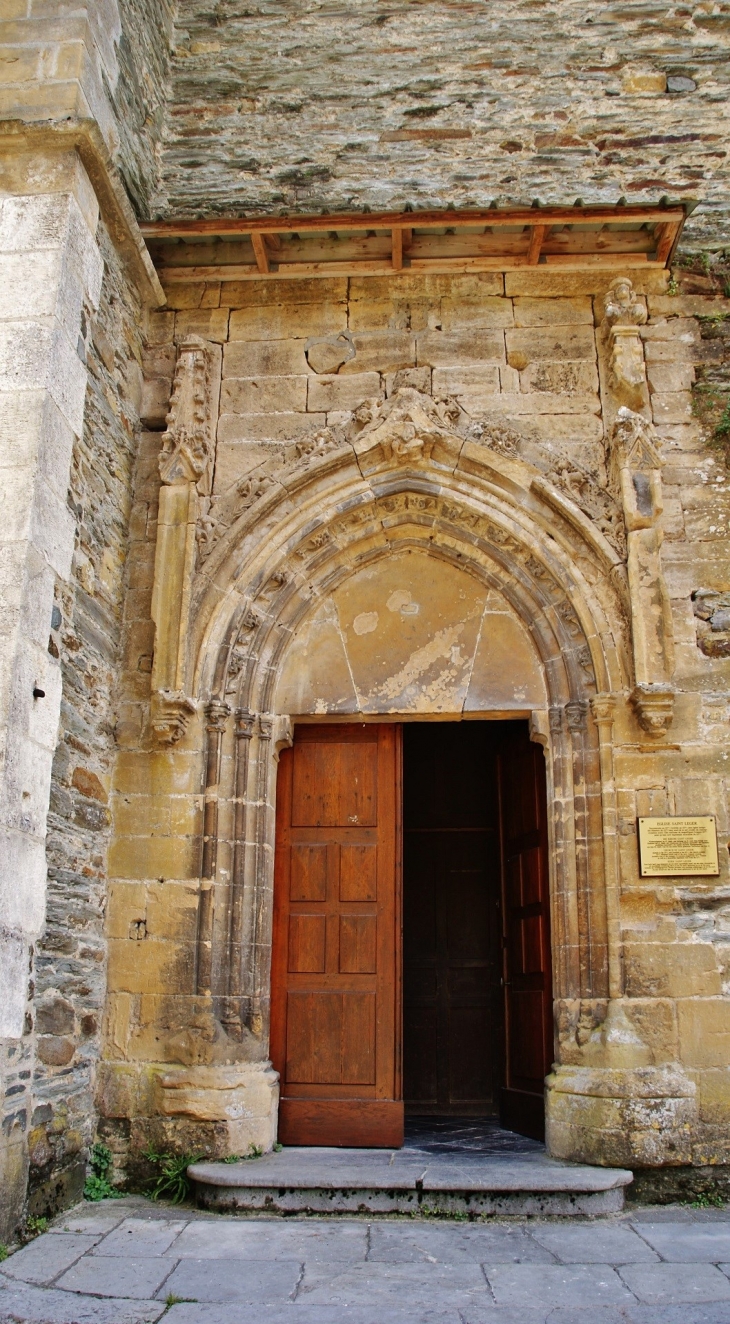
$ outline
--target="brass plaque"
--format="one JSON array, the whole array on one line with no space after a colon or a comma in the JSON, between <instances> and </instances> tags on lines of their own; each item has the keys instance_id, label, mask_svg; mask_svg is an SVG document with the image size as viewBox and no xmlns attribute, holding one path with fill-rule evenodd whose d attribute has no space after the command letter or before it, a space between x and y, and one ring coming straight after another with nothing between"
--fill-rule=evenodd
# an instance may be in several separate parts
<instances>
[{"instance_id":1,"label":"brass plaque","mask_svg":"<svg viewBox=\"0 0 730 1324\"><path fill-rule=\"evenodd\" d=\"M642 877L674 876L719 875L719 867L715 818L711 816L692 817L642 817L638 819L639 837L640 873Z\"/></svg>"}]
</instances>

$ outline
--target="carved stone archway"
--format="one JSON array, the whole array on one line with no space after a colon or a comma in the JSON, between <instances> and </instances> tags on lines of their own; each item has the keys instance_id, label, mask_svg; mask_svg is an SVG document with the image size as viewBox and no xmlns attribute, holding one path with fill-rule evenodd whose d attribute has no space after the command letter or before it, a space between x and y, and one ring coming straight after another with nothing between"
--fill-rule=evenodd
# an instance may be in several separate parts
<instances>
[{"instance_id":1,"label":"carved stone archway","mask_svg":"<svg viewBox=\"0 0 730 1324\"><path fill-rule=\"evenodd\" d=\"M198 560L172 631L165 617L164 566L158 555L156 582L158 640L174 641L177 689L153 693L152 727L167 744L203 713L207 740L201 880L198 904L195 993L224 1032L235 1061L259 1060L267 1053L276 767L278 750L291 740L290 714L276 711L277 684L288 652L308 617L346 578L407 546L458 567L503 598L531 639L545 681L547 709L532 713L532 736L545 746L550 807L551 894L558 1057L551 1093L556 1124L548 1132L554 1151L585 1157L571 1121L571 1099L601 1095L603 1072L647 1067L647 1053L624 1017L619 942L616 813L612 752L614 706L630 697L644 728L661 734L671 717L671 689L646 668L662 656L665 603L656 590L657 516L661 506L655 451L643 420L624 408L615 426L606 487L597 493L570 465L557 484L517 457L509 429L471 428L457 406L403 387L386 402L365 401L342 429L327 429L259 467L198 523ZM635 608L650 605L638 629Z\"/></svg>"}]
</instances>

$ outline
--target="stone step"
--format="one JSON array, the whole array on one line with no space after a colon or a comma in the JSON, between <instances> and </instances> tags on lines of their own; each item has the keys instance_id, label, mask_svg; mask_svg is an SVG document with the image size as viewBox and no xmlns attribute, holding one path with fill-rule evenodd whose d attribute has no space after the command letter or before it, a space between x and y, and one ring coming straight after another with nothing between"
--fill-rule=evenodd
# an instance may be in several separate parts
<instances>
[{"instance_id":1,"label":"stone step","mask_svg":"<svg viewBox=\"0 0 730 1324\"><path fill-rule=\"evenodd\" d=\"M199 1207L224 1211L252 1211L288 1214L409 1214L414 1216L551 1215L611 1215L623 1209L625 1188L633 1179L631 1171L565 1163L548 1157L542 1152L523 1154L435 1153L409 1148L398 1151L307 1147L293 1147L255 1159L233 1163L199 1162L189 1167Z\"/></svg>"}]
</instances>

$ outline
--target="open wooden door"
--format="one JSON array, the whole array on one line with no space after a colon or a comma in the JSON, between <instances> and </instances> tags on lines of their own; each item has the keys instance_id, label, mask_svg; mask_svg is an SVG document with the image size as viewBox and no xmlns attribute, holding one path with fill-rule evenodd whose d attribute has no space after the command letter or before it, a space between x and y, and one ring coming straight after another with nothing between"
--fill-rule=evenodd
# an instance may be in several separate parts
<instances>
[{"instance_id":1,"label":"open wooden door","mask_svg":"<svg viewBox=\"0 0 730 1324\"><path fill-rule=\"evenodd\" d=\"M394 1147L403 1144L403 1109L400 1074L400 798L401 728L397 725L298 726L293 748L282 752L278 777L272 981L271 1056L280 1077L279 1139L285 1144Z\"/></svg>"},{"instance_id":2,"label":"open wooden door","mask_svg":"<svg viewBox=\"0 0 730 1324\"><path fill-rule=\"evenodd\" d=\"M542 748L530 740L526 727L505 739L498 757L498 770L502 875L503 956L505 1037L505 1078L500 1101L500 1121L506 1128L540 1139L544 1139L544 1081L553 1061L553 1028L545 762Z\"/></svg>"}]
</instances>

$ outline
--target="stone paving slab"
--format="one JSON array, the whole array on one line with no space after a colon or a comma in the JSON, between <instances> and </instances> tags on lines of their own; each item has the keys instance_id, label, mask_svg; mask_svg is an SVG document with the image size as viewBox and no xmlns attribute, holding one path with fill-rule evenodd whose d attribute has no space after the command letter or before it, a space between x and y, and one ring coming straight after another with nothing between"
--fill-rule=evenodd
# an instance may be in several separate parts
<instances>
[{"instance_id":1,"label":"stone paving slab","mask_svg":"<svg viewBox=\"0 0 730 1324\"><path fill-rule=\"evenodd\" d=\"M149 1220L141 1218L127 1218L103 1238L103 1244L98 1247L99 1253L104 1256L117 1256L150 1258L163 1255L173 1244L187 1226L187 1222L183 1220Z\"/></svg>"},{"instance_id":2,"label":"stone paving slab","mask_svg":"<svg viewBox=\"0 0 730 1324\"><path fill-rule=\"evenodd\" d=\"M388 1314L384 1315L382 1305L375 1305L368 1308L303 1304L298 1302L274 1307L182 1303L172 1306L164 1318L166 1324L462 1324L467 1317L454 1308L444 1310L414 1307L409 1305L388 1306ZM511 1312L507 1316L493 1310L488 1324L544 1324L544 1312L539 1312L533 1319L531 1313L518 1317Z\"/></svg>"},{"instance_id":3,"label":"stone paving slab","mask_svg":"<svg viewBox=\"0 0 730 1324\"><path fill-rule=\"evenodd\" d=\"M666 1260L686 1263L730 1261L730 1223L692 1224L666 1222L658 1223L642 1221L640 1225L642 1237Z\"/></svg>"},{"instance_id":4,"label":"stone paving slab","mask_svg":"<svg viewBox=\"0 0 730 1324\"><path fill-rule=\"evenodd\" d=\"M142 1301L123 1299L100 1299L90 1296L81 1296L61 1290L45 1289L6 1280L0 1283L0 1324L154 1324L165 1312L164 1302L150 1300Z\"/></svg>"},{"instance_id":5,"label":"stone paving slab","mask_svg":"<svg viewBox=\"0 0 730 1324\"><path fill-rule=\"evenodd\" d=\"M302 1279L304 1265L299 1260L277 1260L259 1261L229 1257L212 1261L208 1259L181 1259L167 1280L160 1295L172 1294L179 1297L192 1298L198 1302L230 1302L274 1304L292 1299Z\"/></svg>"},{"instance_id":6,"label":"stone paving slab","mask_svg":"<svg viewBox=\"0 0 730 1324\"><path fill-rule=\"evenodd\" d=\"M167 1257L180 1258L215 1259L232 1256L248 1260L271 1260L292 1259L300 1262L323 1259L330 1261L365 1260L368 1248L368 1225L363 1221L338 1221L334 1224L320 1220L284 1222L280 1219L243 1220L228 1219L214 1222L191 1222L166 1252Z\"/></svg>"},{"instance_id":7,"label":"stone paving slab","mask_svg":"<svg viewBox=\"0 0 730 1324\"><path fill-rule=\"evenodd\" d=\"M625 1265L619 1271L622 1278L640 1302L656 1305L671 1304L680 1300L690 1303L699 1302L730 1301L730 1282L721 1270L710 1264L675 1264L664 1263L657 1265Z\"/></svg>"},{"instance_id":8,"label":"stone paving slab","mask_svg":"<svg viewBox=\"0 0 730 1324\"><path fill-rule=\"evenodd\" d=\"M541 1226L531 1229L534 1239L553 1254L558 1261L564 1263L603 1263L615 1265L637 1262L658 1262L660 1257L631 1227L601 1223L578 1226L559 1227L553 1226Z\"/></svg>"},{"instance_id":9,"label":"stone paving slab","mask_svg":"<svg viewBox=\"0 0 730 1324\"><path fill-rule=\"evenodd\" d=\"M318 1264L306 1266L303 1281L297 1295L297 1302L328 1305L371 1307L376 1304L383 1308L421 1305L439 1309L460 1308L480 1299L490 1301L490 1293L480 1265L464 1263L446 1265L425 1263L368 1263L350 1266Z\"/></svg>"},{"instance_id":10,"label":"stone paving slab","mask_svg":"<svg viewBox=\"0 0 730 1324\"><path fill-rule=\"evenodd\" d=\"M594 1306L631 1304L636 1300L615 1269L607 1265L549 1265L510 1264L506 1265L485 1265L485 1273L496 1304L524 1308L533 1307L537 1304L548 1306L564 1306L590 1308Z\"/></svg>"},{"instance_id":11,"label":"stone paving slab","mask_svg":"<svg viewBox=\"0 0 730 1324\"><path fill-rule=\"evenodd\" d=\"M436 1262L454 1264L464 1262L517 1262L554 1263L555 1259L550 1250L539 1244L529 1230L518 1226L465 1226L419 1222L412 1225L382 1222L371 1224L368 1262Z\"/></svg>"},{"instance_id":12,"label":"stone paving slab","mask_svg":"<svg viewBox=\"0 0 730 1324\"><path fill-rule=\"evenodd\" d=\"M39 1285L50 1283L61 1273L82 1256L93 1249L99 1239L98 1235L88 1236L61 1233L50 1237L41 1237L27 1245L3 1263L3 1272L10 1277Z\"/></svg>"},{"instance_id":13,"label":"stone paving slab","mask_svg":"<svg viewBox=\"0 0 730 1324\"><path fill-rule=\"evenodd\" d=\"M152 1299L170 1274L174 1263L161 1257L153 1258L106 1256L99 1255L82 1259L58 1279L55 1285L69 1291L112 1297L139 1299Z\"/></svg>"}]
</instances>

